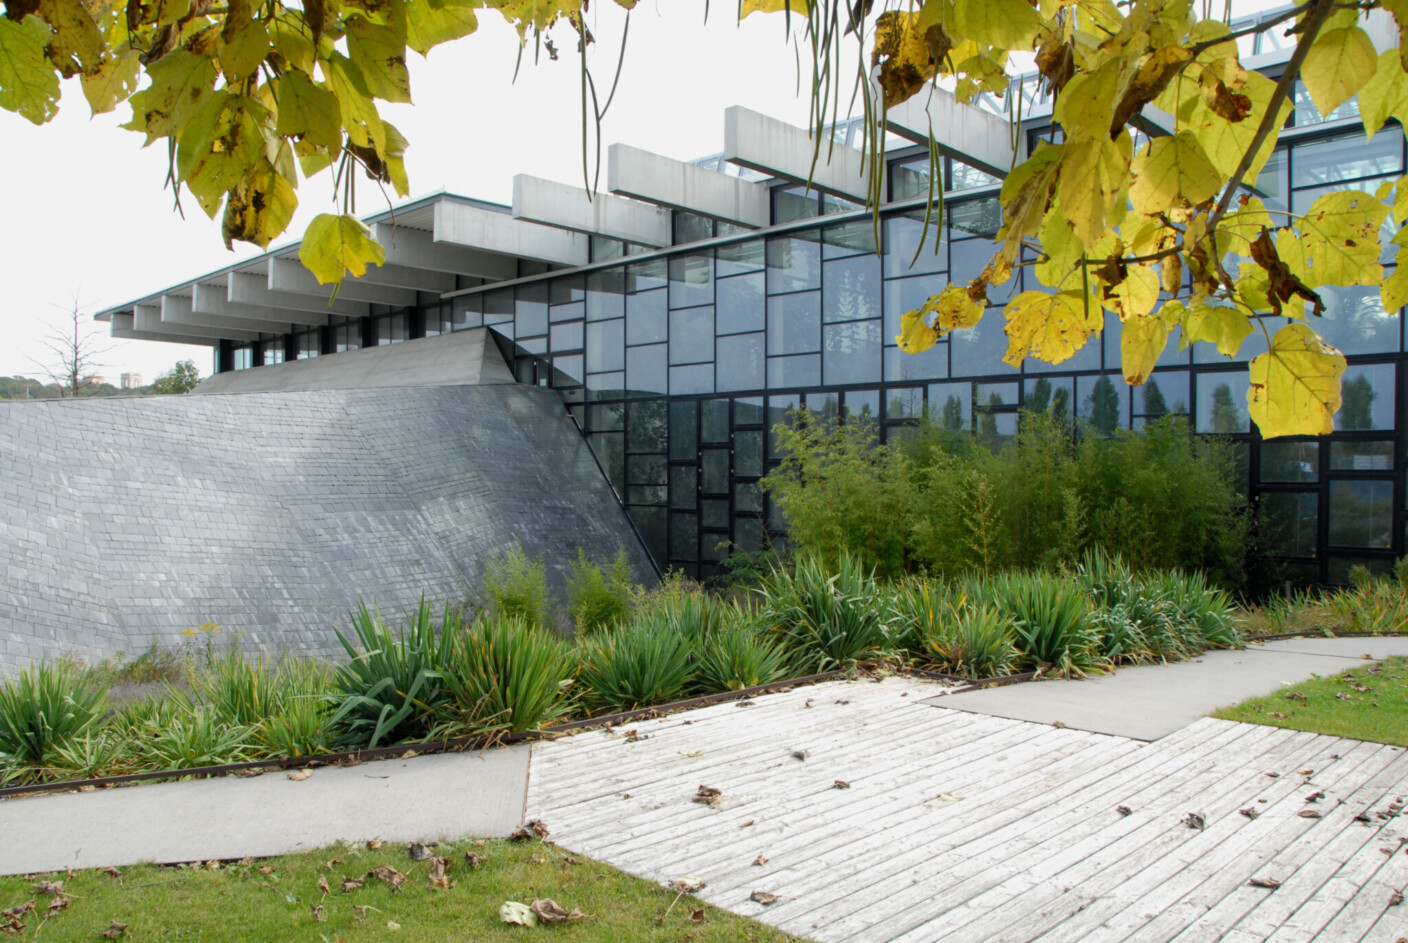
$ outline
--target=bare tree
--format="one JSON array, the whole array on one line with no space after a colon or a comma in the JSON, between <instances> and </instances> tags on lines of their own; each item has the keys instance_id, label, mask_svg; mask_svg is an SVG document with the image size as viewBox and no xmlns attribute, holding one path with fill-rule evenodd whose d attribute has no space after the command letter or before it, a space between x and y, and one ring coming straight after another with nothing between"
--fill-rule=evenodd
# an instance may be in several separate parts
<instances>
[{"instance_id":1,"label":"bare tree","mask_svg":"<svg viewBox=\"0 0 1408 943\"><path fill-rule=\"evenodd\" d=\"M39 342L48 353L46 360L30 359L59 388L61 396L78 396L98 382L97 369L106 365L98 360L112 349L112 345L104 343L103 335L97 331L75 296L70 308L66 309L66 316L49 327Z\"/></svg>"}]
</instances>

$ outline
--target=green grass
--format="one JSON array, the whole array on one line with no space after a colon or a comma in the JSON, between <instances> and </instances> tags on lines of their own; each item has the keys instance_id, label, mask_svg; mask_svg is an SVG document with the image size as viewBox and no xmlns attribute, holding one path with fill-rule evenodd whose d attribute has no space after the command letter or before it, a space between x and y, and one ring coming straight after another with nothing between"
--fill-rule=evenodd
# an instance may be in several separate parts
<instances>
[{"instance_id":1,"label":"green grass","mask_svg":"<svg viewBox=\"0 0 1408 943\"><path fill-rule=\"evenodd\" d=\"M405 846L387 844L374 852L362 846L339 845L299 855L208 868L137 866L121 869L120 878L98 870L41 876L0 878L0 910L36 899L36 912L24 917L25 931L13 939L92 941L115 920L128 925L124 939L168 941L267 940L347 941L474 941L546 939L578 941L752 941L781 943L794 937L683 897L661 921L677 893L547 844L463 841L433 849L451 862L447 875L457 886L446 889L429 885L430 860L412 862ZM529 904L535 898L552 898L567 910L580 909L587 917L578 922L529 928L501 923L498 910L506 899ZM380 865L391 865L407 878L397 892L375 878L345 894L341 889L343 877L361 878ZM33 891L36 880L61 880L70 904L48 920L41 919L52 898ZM466 851L485 859L477 869L465 862ZM332 889L326 897L317 885L322 876ZM324 921L314 920L312 907L324 907ZM353 905L368 907L360 917Z\"/></svg>"},{"instance_id":2,"label":"green grass","mask_svg":"<svg viewBox=\"0 0 1408 943\"><path fill-rule=\"evenodd\" d=\"M1268 696L1253 698L1232 707L1217 710L1212 716L1223 719L1269 725L1360 740L1408 746L1408 658L1398 657L1344 672L1339 675L1311 680Z\"/></svg>"}]
</instances>

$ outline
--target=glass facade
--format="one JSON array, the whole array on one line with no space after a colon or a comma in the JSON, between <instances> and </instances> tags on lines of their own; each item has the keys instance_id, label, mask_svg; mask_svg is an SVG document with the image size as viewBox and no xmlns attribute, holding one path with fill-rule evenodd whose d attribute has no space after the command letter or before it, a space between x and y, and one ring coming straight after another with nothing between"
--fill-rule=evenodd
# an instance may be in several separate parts
<instances>
[{"instance_id":1,"label":"glass facade","mask_svg":"<svg viewBox=\"0 0 1408 943\"><path fill-rule=\"evenodd\" d=\"M1244 490L1263 510L1270 545L1296 575L1318 581L1340 579L1355 562L1384 567L1405 548L1404 491L1408 476L1400 429L1403 341L1400 312L1381 311L1377 287L1323 289L1327 310L1313 326L1350 358L1336 433L1322 439L1261 441L1246 415L1247 359L1261 349L1255 336L1230 360L1213 349L1181 350L1175 332L1146 385L1129 389L1120 377L1120 323L1108 316L1104 334L1060 366L1030 361L1018 370L1001 362L1007 344L1000 306L1015 292L1038 286L1025 268L988 294L994 304L978 327L957 331L920 356L903 355L894 344L901 317L953 281L971 280L988 260L1001 218L993 178L945 158L941 169L948 194L941 227L914 206L930 189L928 157L913 150L892 155L889 182L893 205L876 223L865 210L790 184L773 188L773 226L750 234L685 213L675 214L675 248L650 252L594 240L593 265L479 289L431 305L322 329L322 354L487 326L509 343L518 380L559 390L659 565L707 578L731 549L760 550L785 526L757 483L781 458L768 430L794 408L877 421L883 438L898 435L928 408L939 423L996 441L1015 434L1021 409L1039 409L1082 420L1103 433L1136 428L1167 414L1186 414L1197 432L1232 437L1245 460ZM1277 151L1256 184L1269 207L1299 214L1321 193L1346 187L1373 191L1385 177L1403 173L1405 137L1385 132L1372 139L1311 127ZM1299 97L1294 125L1324 123L1308 99ZM315 355L302 334L287 348L300 357Z\"/></svg>"}]
</instances>

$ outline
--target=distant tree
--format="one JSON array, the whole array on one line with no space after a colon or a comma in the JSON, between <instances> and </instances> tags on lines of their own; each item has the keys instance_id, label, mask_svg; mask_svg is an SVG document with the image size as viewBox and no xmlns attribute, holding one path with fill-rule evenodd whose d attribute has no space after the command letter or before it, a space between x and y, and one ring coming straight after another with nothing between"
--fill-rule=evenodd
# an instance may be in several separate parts
<instances>
[{"instance_id":1,"label":"distant tree","mask_svg":"<svg viewBox=\"0 0 1408 943\"><path fill-rule=\"evenodd\" d=\"M1051 403L1051 414L1053 421L1059 426L1069 423L1070 407L1070 394L1067 387L1063 386L1054 391Z\"/></svg>"},{"instance_id":2,"label":"distant tree","mask_svg":"<svg viewBox=\"0 0 1408 943\"><path fill-rule=\"evenodd\" d=\"M995 437L998 432L996 415L991 408L1004 404L1001 397L998 393L994 392L989 395L987 403L988 408L979 415L979 434L984 437Z\"/></svg>"},{"instance_id":3,"label":"distant tree","mask_svg":"<svg viewBox=\"0 0 1408 943\"><path fill-rule=\"evenodd\" d=\"M962 402L957 396L949 395L943 404L941 416L941 426L948 431L965 431Z\"/></svg>"},{"instance_id":4,"label":"distant tree","mask_svg":"<svg viewBox=\"0 0 1408 943\"><path fill-rule=\"evenodd\" d=\"M1156 380L1149 380L1143 390L1143 414L1148 421L1152 421L1162 417L1169 412L1165 398Z\"/></svg>"},{"instance_id":5,"label":"distant tree","mask_svg":"<svg viewBox=\"0 0 1408 943\"><path fill-rule=\"evenodd\" d=\"M1101 376L1094 385L1089 400L1089 415L1091 427L1104 436L1112 436L1121 425L1121 403L1119 393L1108 376Z\"/></svg>"},{"instance_id":6,"label":"distant tree","mask_svg":"<svg viewBox=\"0 0 1408 943\"><path fill-rule=\"evenodd\" d=\"M1242 432L1244 428L1240 415L1233 401L1230 386L1224 383L1214 388L1212 395L1211 427L1214 433L1227 434Z\"/></svg>"},{"instance_id":7,"label":"distant tree","mask_svg":"<svg viewBox=\"0 0 1408 943\"><path fill-rule=\"evenodd\" d=\"M200 372L192 360L188 359L177 363L169 370L157 377L149 387L149 392L153 394L174 394L185 393L195 388L200 379Z\"/></svg>"},{"instance_id":8,"label":"distant tree","mask_svg":"<svg viewBox=\"0 0 1408 943\"><path fill-rule=\"evenodd\" d=\"M103 343L103 335L93 328L76 298L62 321L50 327L41 338L40 343L48 353L48 360L31 359L60 390L60 396L78 396L92 391L103 382L95 372L104 365L98 359L111 350L111 345Z\"/></svg>"},{"instance_id":9,"label":"distant tree","mask_svg":"<svg viewBox=\"0 0 1408 943\"><path fill-rule=\"evenodd\" d=\"M1033 412L1045 412L1049 409L1052 392L1052 385L1049 379L1042 377L1036 381L1026 399L1026 410Z\"/></svg>"},{"instance_id":10,"label":"distant tree","mask_svg":"<svg viewBox=\"0 0 1408 943\"><path fill-rule=\"evenodd\" d=\"M1351 380L1344 382L1342 388L1342 406L1338 417L1337 428L1346 431L1374 429L1372 404L1378 395L1367 377L1360 375Z\"/></svg>"}]
</instances>

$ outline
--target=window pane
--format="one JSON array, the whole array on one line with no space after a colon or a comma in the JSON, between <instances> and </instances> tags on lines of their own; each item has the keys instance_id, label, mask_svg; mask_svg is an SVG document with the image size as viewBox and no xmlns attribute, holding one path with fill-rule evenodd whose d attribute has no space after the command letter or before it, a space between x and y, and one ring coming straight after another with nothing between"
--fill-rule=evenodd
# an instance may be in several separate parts
<instances>
[{"instance_id":1,"label":"window pane","mask_svg":"<svg viewBox=\"0 0 1408 943\"><path fill-rule=\"evenodd\" d=\"M1076 391L1077 415L1093 430L1102 435L1111 436L1119 429L1128 428L1130 388L1121 375L1104 375L1096 377L1083 376L1077 378ZM1053 392L1052 409L1054 415L1056 408L1056 397Z\"/></svg>"},{"instance_id":2,"label":"window pane","mask_svg":"<svg viewBox=\"0 0 1408 943\"><path fill-rule=\"evenodd\" d=\"M1364 471L1389 471L1393 469L1394 449L1394 441L1382 441L1350 442L1331 442L1330 447L1330 469L1335 470Z\"/></svg>"},{"instance_id":3,"label":"window pane","mask_svg":"<svg viewBox=\"0 0 1408 943\"><path fill-rule=\"evenodd\" d=\"M597 433L589 436L589 441L608 478L619 494L624 494L625 482L625 465L624 436L620 433Z\"/></svg>"},{"instance_id":4,"label":"window pane","mask_svg":"<svg viewBox=\"0 0 1408 943\"><path fill-rule=\"evenodd\" d=\"M586 317L590 320L601 320L621 317L625 312L624 275L624 268L616 268L589 273L586 278Z\"/></svg>"},{"instance_id":5,"label":"window pane","mask_svg":"<svg viewBox=\"0 0 1408 943\"><path fill-rule=\"evenodd\" d=\"M1330 344L1349 354L1387 353L1399 351L1399 312L1384 313L1378 286L1364 287L1323 286L1317 289L1326 306L1323 316L1312 326Z\"/></svg>"},{"instance_id":6,"label":"window pane","mask_svg":"<svg viewBox=\"0 0 1408 943\"><path fill-rule=\"evenodd\" d=\"M919 354L908 354L896 347L884 347L884 380L889 381L899 381L941 379L948 376L949 368L949 344L939 343Z\"/></svg>"},{"instance_id":7,"label":"window pane","mask_svg":"<svg viewBox=\"0 0 1408 943\"><path fill-rule=\"evenodd\" d=\"M820 293L812 291L801 293L769 297L768 302L768 353L773 355L815 352L821 350L820 325Z\"/></svg>"},{"instance_id":8,"label":"window pane","mask_svg":"<svg viewBox=\"0 0 1408 943\"><path fill-rule=\"evenodd\" d=\"M1329 540L1331 545L1385 548L1391 547L1392 535L1393 485L1391 481L1341 481L1331 481L1329 488Z\"/></svg>"},{"instance_id":9,"label":"window pane","mask_svg":"<svg viewBox=\"0 0 1408 943\"><path fill-rule=\"evenodd\" d=\"M824 259L832 259L861 254L866 254L877 258L874 228L870 219L865 219L854 222L830 227L822 231L823 244L822 249Z\"/></svg>"},{"instance_id":10,"label":"window pane","mask_svg":"<svg viewBox=\"0 0 1408 943\"><path fill-rule=\"evenodd\" d=\"M518 286L515 295L515 324L517 337L532 336L546 333L548 324L547 309L547 285L542 282Z\"/></svg>"},{"instance_id":11,"label":"window pane","mask_svg":"<svg viewBox=\"0 0 1408 943\"><path fill-rule=\"evenodd\" d=\"M628 348L626 358L627 386L632 395L664 394L668 392L667 379L666 348L664 344L649 346Z\"/></svg>"},{"instance_id":12,"label":"window pane","mask_svg":"<svg viewBox=\"0 0 1408 943\"><path fill-rule=\"evenodd\" d=\"M1393 135L1383 135L1367 141L1361 133L1349 135L1311 144L1296 145L1292 150L1293 186L1297 188L1322 185L1372 176L1401 173L1403 140Z\"/></svg>"},{"instance_id":13,"label":"window pane","mask_svg":"<svg viewBox=\"0 0 1408 943\"><path fill-rule=\"evenodd\" d=\"M761 271L752 274L719 279L716 284L717 302L717 331L720 335L763 330L765 326L765 309L764 276Z\"/></svg>"},{"instance_id":14,"label":"window pane","mask_svg":"<svg viewBox=\"0 0 1408 943\"><path fill-rule=\"evenodd\" d=\"M760 513L763 508L762 488L756 483L736 483L734 489L734 505L736 511L745 512Z\"/></svg>"},{"instance_id":15,"label":"window pane","mask_svg":"<svg viewBox=\"0 0 1408 943\"><path fill-rule=\"evenodd\" d=\"M815 354L806 355L770 358L768 362L768 387L773 388L810 387L820 384L820 356Z\"/></svg>"},{"instance_id":16,"label":"window pane","mask_svg":"<svg viewBox=\"0 0 1408 943\"><path fill-rule=\"evenodd\" d=\"M585 313L585 305L583 301L567 304L553 305L549 307L549 318L551 322L561 322L581 319Z\"/></svg>"},{"instance_id":17,"label":"window pane","mask_svg":"<svg viewBox=\"0 0 1408 943\"><path fill-rule=\"evenodd\" d=\"M692 514L671 513L670 518L670 559L692 562L697 560L698 532L698 518Z\"/></svg>"},{"instance_id":18,"label":"window pane","mask_svg":"<svg viewBox=\"0 0 1408 943\"><path fill-rule=\"evenodd\" d=\"M817 192L807 190L803 184L789 187L774 188L771 192L772 200L772 217L774 225L814 217L820 213Z\"/></svg>"},{"instance_id":19,"label":"window pane","mask_svg":"<svg viewBox=\"0 0 1408 943\"><path fill-rule=\"evenodd\" d=\"M665 508L639 507L628 507L627 511L640 533L647 548L655 560L663 564L666 559L667 542L666 538L667 526Z\"/></svg>"},{"instance_id":20,"label":"window pane","mask_svg":"<svg viewBox=\"0 0 1408 943\"><path fill-rule=\"evenodd\" d=\"M933 384L929 388L929 413L931 420L944 430L955 432L971 430L971 403L972 385L968 383Z\"/></svg>"},{"instance_id":21,"label":"window pane","mask_svg":"<svg viewBox=\"0 0 1408 943\"><path fill-rule=\"evenodd\" d=\"M1394 426L1395 380L1395 368L1391 364L1357 365L1348 368L1342 378L1342 405L1334 419L1336 431L1392 430Z\"/></svg>"},{"instance_id":22,"label":"window pane","mask_svg":"<svg viewBox=\"0 0 1408 943\"><path fill-rule=\"evenodd\" d=\"M610 403L608 404L594 404L588 407L587 415L588 419L588 428L594 432L623 430L624 426L624 403Z\"/></svg>"},{"instance_id":23,"label":"window pane","mask_svg":"<svg viewBox=\"0 0 1408 943\"><path fill-rule=\"evenodd\" d=\"M553 358L553 371L551 384L554 388L577 387L582 385L584 376L582 355L559 356Z\"/></svg>"},{"instance_id":24,"label":"window pane","mask_svg":"<svg viewBox=\"0 0 1408 943\"><path fill-rule=\"evenodd\" d=\"M653 400L646 402L630 403L627 415L627 442L628 450L633 453L662 453L666 451L667 427L667 415L666 400Z\"/></svg>"},{"instance_id":25,"label":"window pane","mask_svg":"<svg viewBox=\"0 0 1408 943\"><path fill-rule=\"evenodd\" d=\"M625 386L624 371L595 374L589 374L586 378L586 387L590 398L594 400L615 399L625 395Z\"/></svg>"},{"instance_id":26,"label":"window pane","mask_svg":"<svg viewBox=\"0 0 1408 943\"><path fill-rule=\"evenodd\" d=\"M675 509L692 510L696 507L698 478L697 465L675 465L670 468L670 506Z\"/></svg>"},{"instance_id":27,"label":"window pane","mask_svg":"<svg viewBox=\"0 0 1408 943\"><path fill-rule=\"evenodd\" d=\"M927 156L923 158L893 165L891 171L890 200L896 202L904 200L929 197L932 186L932 165Z\"/></svg>"},{"instance_id":28,"label":"window pane","mask_svg":"<svg viewBox=\"0 0 1408 943\"><path fill-rule=\"evenodd\" d=\"M713 237L713 221L706 217L680 211L674 211L673 216L673 240L675 245L681 245Z\"/></svg>"},{"instance_id":29,"label":"window pane","mask_svg":"<svg viewBox=\"0 0 1408 943\"><path fill-rule=\"evenodd\" d=\"M713 304L714 264L712 255L691 255L669 259L670 282L669 289L669 305L674 308Z\"/></svg>"},{"instance_id":30,"label":"window pane","mask_svg":"<svg viewBox=\"0 0 1408 943\"><path fill-rule=\"evenodd\" d=\"M1292 492L1266 492L1261 495L1260 502L1267 529L1268 550L1272 555L1309 557L1316 556L1318 524L1318 495L1314 493Z\"/></svg>"},{"instance_id":31,"label":"window pane","mask_svg":"<svg viewBox=\"0 0 1408 943\"><path fill-rule=\"evenodd\" d=\"M454 331L483 326L482 306L483 300L483 295L461 296L453 299L451 311L451 325L450 330Z\"/></svg>"},{"instance_id":32,"label":"window pane","mask_svg":"<svg viewBox=\"0 0 1408 943\"><path fill-rule=\"evenodd\" d=\"M823 383L840 385L879 381L881 371L880 340L880 320L856 321L825 325L824 331Z\"/></svg>"},{"instance_id":33,"label":"window pane","mask_svg":"<svg viewBox=\"0 0 1408 943\"><path fill-rule=\"evenodd\" d=\"M762 389L765 385L764 333L756 333L725 336L717 338L717 388L720 392L729 391Z\"/></svg>"},{"instance_id":34,"label":"window pane","mask_svg":"<svg viewBox=\"0 0 1408 943\"><path fill-rule=\"evenodd\" d=\"M886 277L948 271L947 245L941 240L942 228L938 224L937 215L931 217L926 233L923 212L884 219L884 273ZM921 236L924 240L923 249L919 248Z\"/></svg>"},{"instance_id":35,"label":"window pane","mask_svg":"<svg viewBox=\"0 0 1408 943\"><path fill-rule=\"evenodd\" d=\"M596 372L620 370L624 367L624 319L588 323L586 330L586 361L588 371Z\"/></svg>"},{"instance_id":36,"label":"window pane","mask_svg":"<svg viewBox=\"0 0 1408 943\"><path fill-rule=\"evenodd\" d=\"M734 420L735 425L762 425L765 420L765 415L762 396L755 397L738 397L733 400Z\"/></svg>"},{"instance_id":37,"label":"window pane","mask_svg":"<svg viewBox=\"0 0 1408 943\"><path fill-rule=\"evenodd\" d=\"M790 425L791 420L789 414L800 407L800 397L795 394L780 396L770 396L767 401L767 424L769 456L775 459L782 458L785 454L780 448L777 436L774 431L776 426L783 425Z\"/></svg>"},{"instance_id":38,"label":"window pane","mask_svg":"<svg viewBox=\"0 0 1408 943\"><path fill-rule=\"evenodd\" d=\"M878 419L880 410L880 394L878 390L852 391L844 392L844 406L846 416L853 418Z\"/></svg>"},{"instance_id":39,"label":"window pane","mask_svg":"<svg viewBox=\"0 0 1408 943\"><path fill-rule=\"evenodd\" d=\"M727 448L708 448L701 451L701 488L704 494L727 494L729 487L729 454Z\"/></svg>"},{"instance_id":40,"label":"window pane","mask_svg":"<svg viewBox=\"0 0 1408 943\"><path fill-rule=\"evenodd\" d=\"M1319 442L1300 442L1266 441L1261 446L1260 478L1264 482L1315 482L1319 480Z\"/></svg>"},{"instance_id":41,"label":"window pane","mask_svg":"<svg viewBox=\"0 0 1408 943\"><path fill-rule=\"evenodd\" d=\"M890 420L918 419L922 416L924 405L922 386L902 389L891 389L886 392L885 407L885 419Z\"/></svg>"},{"instance_id":42,"label":"window pane","mask_svg":"<svg viewBox=\"0 0 1408 943\"><path fill-rule=\"evenodd\" d=\"M759 430L747 430L734 433L734 474L743 477L760 477L764 474L763 459L763 432Z\"/></svg>"},{"instance_id":43,"label":"window pane","mask_svg":"<svg viewBox=\"0 0 1408 943\"><path fill-rule=\"evenodd\" d=\"M629 345L663 342L667 339L668 328L665 290L659 289L627 296L626 339Z\"/></svg>"},{"instance_id":44,"label":"window pane","mask_svg":"<svg viewBox=\"0 0 1408 943\"><path fill-rule=\"evenodd\" d=\"M669 315L670 333L669 337L670 359L671 364L698 363L712 361L714 357L713 343L714 339L713 322L714 308L707 306L673 311Z\"/></svg>"},{"instance_id":45,"label":"window pane","mask_svg":"<svg viewBox=\"0 0 1408 943\"><path fill-rule=\"evenodd\" d=\"M710 363L670 367L670 395L688 395L714 392L714 366Z\"/></svg>"},{"instance_id":46,"label":"window pane","mask_svg":"<svg viewBox=\"0 0 1408 943\"><path fill-rule=\"evenodd\" d=\"M961 236L977 236L991 240L1002 226L1002 211L1000 201L993 196L956 202L946 206L946 214L950 233L955 240ZM990 255L994 249L989 243L987 249Z\"/></svg>"},{"instance_id":47,"label":"window pane","mask_svg":"<svg viewBox=\"0 0 1408 943\"><path fill-rule=\"evenodd\" d=\"M823 320L833 322L870 319L880 316L880 261L875 255L861 255L849 258L826 262L824 266L823 299Z\"/></svg>"},{"instance_id":48,"label":"window pane","mask_svg":"<svg viewBox=\"0 0 1408 943\"><path fill-rule=\"evenodd\" d=\"M1199 375L1197 380L1198 400L1197 431L1203 433L1226 434L1244 433L1249 431L1249 420L1246 407L1246 395L1249 385L1248 373L1216 373Z\"/></svg>"},{"instance_id":49,"label":"window pane","mask_svg":"<svg viewBox=\"0 0 1408 943\"><path fill-rule=\"evenodd\" d=\"M701 441L705 443L727 443L729 439L729 401L725 399L711 399L701 403L701 420L700 433Z\"/></svg>"},{"instance_id":50,"label":"window pane","mask_svg":"<svg viewBox=\"0 0 1408 943\"><path fill-rule=\"evenodd\" d=\"M550 340L552 351L573 350L583 349L584 337L583 321L576 321L567 323L555 324L551 327Z\"/></svg>"},{"instance_id":51,"label":"window pane","mask_svg":"<svg viewBox=\"0 0 1408 943\"><path fill-rule=\"evenodd\" d=\"M645 485L666 484L668 480L667 464L664 456L656 455L633 455L627 454L627 485L640 484Z\"/></svg>"},{"instance_id":52,"label":"window pane","mask_svg":"<svg viewBox=\"0 0 1408 943\"><path fill-rule=\"evenodd\" d=\"M697 457L698 439L698 431L697 404L693 401L671 401L670 406L670 457L675 460L693 460Z\"/></svg>"},{"instance_id":53,"label":"window pane","mask_svg":"<svg viewBox=\"0 0 1408 943\"><path fill-rule=\"evenodd\" d=\"M719 277L730 275L760 271L764 268L765 256L764 240L760 239L753 239L720 247L716 251L716 270Z\"/></svg>"},{"instance_id":54,"label":"window pane","mask_svg":"<svg viewBox=\"0 0 1408 943\"><path fill-rule=\"evenodd\" d=\"M816 231L805 234L810 238L794 237L781 237L767 240L767 289L769 293L787 292L818 288L820 276L820 253Z\"/></svg>"},{"instance_id":55,"label":"window pane","mask_svg":"<svg viewBox=\"0 0 1408 943\"><path fill-rule=\"evenodd\" d=\"M1151 422L1171 414L1187 415L1189 398L1188 393L1189 379L1187 371L1155 372L1144 384L1133 391L1134 413L1136 420L1135 427L1140 428L1143 422Z\"/></svg>"},{"instance_id":56,"label":"window pane","mask_svg":"<svg viewBox=\"0 0 1408 943\"><path fill-rule=\"evenodd\" d=\"M1002 361L1009 343L1004 331L1004 322L1000 312L994 309L987 312L980 323L973 328L955 330L949 336L951 374L959 376L980 376L992 374L1016 373L1016 369Z\"/></svg>"},{"instance_id":57,"label":"window pane","mask_svg":"<svg viewBox=\"0 0 1408 943\"><path fill-rule=\"evenodd\" d=\"M665 259L654 259L647 262L638 262L627 266L625 287L628 294L656 289L666 288L668 283L668 267Z\"/></svg>"}]
</instances>

